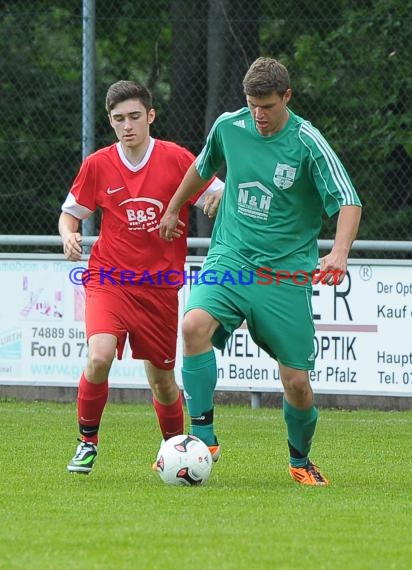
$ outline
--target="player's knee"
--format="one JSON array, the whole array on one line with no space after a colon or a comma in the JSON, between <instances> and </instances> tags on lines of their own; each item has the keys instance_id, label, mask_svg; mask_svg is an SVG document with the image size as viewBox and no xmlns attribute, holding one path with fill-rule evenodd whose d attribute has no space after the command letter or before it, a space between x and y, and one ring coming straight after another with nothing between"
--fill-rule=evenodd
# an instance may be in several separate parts
<instances>
[{"instance_id":1,"label":"player's knee","mask_svg":"<svg viewBox=\"0 0 412 570\"><path fill-rule=\"evenodd\" d=\"M185 344L192 343L204 342L209 340L209 328L206 321L197 314L193 314L189 312L186 315L183 321L182 328L182 332Z\"/></svg>"},{"instance_id":2,"label":"player's knee","mask_svg":"<svg viewBox=\"0 0 412 570\"><path fill-rule=\"evenodd\" d=\"M163 391L167 392L171 390L175 390L177 388L177 384L176 384L173 370L165 370L152 367L150 373L146 367L148 380L152 388L155 388L156 391Z\"/></svg>"},{"instance_id":3,"label":"player's knee","mask_svg":"<svg viewBox=\"0 0 412 570\"><path fill-rule=\"evenodd\" d=\"M154 398L162 403L167 404L171 404L178 400L179 394L179 388L176 383L172 380L165 380L167 381L155 382L151 387Z\"/></svg>"},{"instance_id":4,"label":"player's knee","mask_svg":"<svg viewBox=\"0 0 412 570\"><path fill-rule=\"evenodd\" d=\"M90 352L88 358L87 366L91 373L94 374L108 373L110 369L113 358L111 354L104 352L96 350L97 351Z\"/></svg>"},{"instance_id":5,"label":"player's knee","mask_svg":"<svg viewBox=\"0 0 412 570\"><path fill-rule=\"evenodd\" d=\"M294 392L296 394L303 394L307 392L309 387L307 379L306 379L301 376L295 375L297 376L291 376L288 383L289 390Z\"/></svg>"},{"instance_id":6,"label":"player's knee","mask_svg":"<svg viewBox=\"0 0 412 570\"><path fill-rule=\"evenodd\" d=\"M294 369L287 367L282 367L281 373L282 381L284 385L285 389L296 394L302 394L306 392L310 387L308 375L307 371Z\"/></svg>"}]
</instances>

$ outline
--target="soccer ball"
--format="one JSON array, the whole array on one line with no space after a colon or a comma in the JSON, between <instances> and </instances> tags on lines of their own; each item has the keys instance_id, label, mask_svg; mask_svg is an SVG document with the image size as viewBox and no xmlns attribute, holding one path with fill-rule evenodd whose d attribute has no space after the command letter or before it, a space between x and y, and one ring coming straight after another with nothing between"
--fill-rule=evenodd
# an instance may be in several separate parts
<instances>
[{"instance_id":1,"label":"soccer ball","mask_svg":"<svg viewBox=\"0 0 412 570\"><path fill-rule=\"evenodd\" d=\"M184 486L201 485L207 481L211 473L213 462L211 454L207 445L198 438L192 435L179 435L171 438L162 443L157 456L156 464L159 475L163 482L169 485Z\"/></svg>"}]
</instances>

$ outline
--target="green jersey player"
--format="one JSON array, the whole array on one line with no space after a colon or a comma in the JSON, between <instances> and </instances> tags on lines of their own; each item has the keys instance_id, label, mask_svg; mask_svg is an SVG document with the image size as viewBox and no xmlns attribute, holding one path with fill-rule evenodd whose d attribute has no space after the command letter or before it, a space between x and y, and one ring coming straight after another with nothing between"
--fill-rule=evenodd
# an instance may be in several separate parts
<instances>
[{"instance_id":1,"label":"green jersey player","mask_svg":"<svg viewBox=\"0 0 412 570\"><path fill-rule=\"evenodd\" d=\"M288 107L292 94L287 69L276 60L260 57L252 64L245 76L243 84L247 107L234 113L225 113L217 119L210 132L203 150L187 173L169 204L160 226L161 237L173 240L180 225L179 212L183 204L226 163L227 171L224 193L212 237L212 241L200 279L192 288L183 323L184 353L182 374L192 433L214 448L214 460L221 454L213 424L213 396L217 380L217 369L213 346L222 348L230 335L245 319L254 342L277 360L284 390L283 407L289 447L289 472L297 482L308 485L326 485L328 481L310 459L309 455L318 417L308 373L314 366L314 328L311 301L312 278L318 262L317 240L320 230L323 210L330 216L337 214L336 236L331 252L320 260L320 270L326 284L340 283L346 272L349 251L358 229L361 213L361 204L345 168L323 136L308 122L294 114ZM205 278L211 273L216 277L213 281Z\"/></svg>"}]
</instances>

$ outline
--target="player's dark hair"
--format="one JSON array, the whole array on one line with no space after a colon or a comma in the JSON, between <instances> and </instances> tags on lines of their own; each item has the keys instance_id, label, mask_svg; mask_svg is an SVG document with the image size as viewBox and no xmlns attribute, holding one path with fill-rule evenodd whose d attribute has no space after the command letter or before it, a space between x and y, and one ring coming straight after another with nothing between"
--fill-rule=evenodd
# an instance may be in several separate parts
<instances>
[{"instance_id":1,"label":"player's dark hair","mask_svg":"<svg viewBox=\"0 0 412 570\"><path fill-rule=\"evenodd\" d=\"M260 57L252 63L243 80L243 87L245 95L256 97L263 97L271 94L275 92L282 97L290 86L290 81L288 72L285 66L273 58Z\"/></svg>"},{"instance_id":2,"label":"player's dark hair","mask_svg":"<svg viewBox=\"0 0 412 570\"><path fill-rule=\"evenodd\" d=\"M152 108L152 96L149 90L143 85L137 82L128 80L120 80L109 87L106 97L106 109L108 113L119 103L129 99L138 99L148 111Z\"/></svg>"}]
</instances>

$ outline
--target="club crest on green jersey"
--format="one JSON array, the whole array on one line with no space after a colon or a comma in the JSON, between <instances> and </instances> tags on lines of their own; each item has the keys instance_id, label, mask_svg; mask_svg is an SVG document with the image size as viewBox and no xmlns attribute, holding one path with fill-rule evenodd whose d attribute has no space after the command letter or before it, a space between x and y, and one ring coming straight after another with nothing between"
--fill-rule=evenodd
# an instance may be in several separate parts
<instances>
[{"instance_id":1,"label":"club crest on green jersey","mask_svg":"<svg viewBox=\"0 0 412 570\"><path fill-rule=\"evenodd\" d=\"M291 167L290 165L277 163L276 167L273 180L276 187L280 189L287 189L292 186L295 179L296 172L296 168Z\"/></svg>"}]
</instances>

